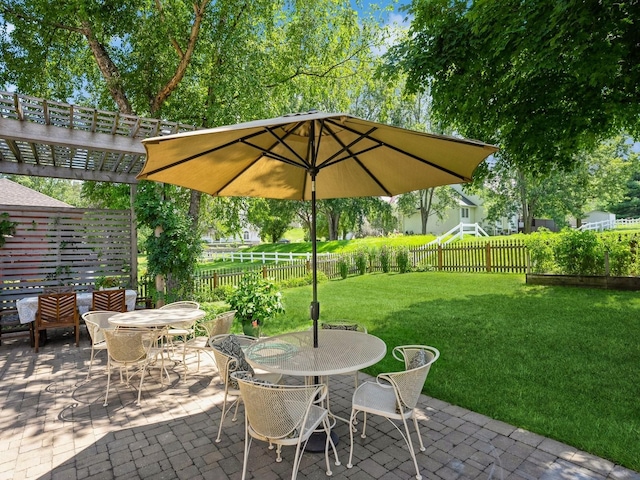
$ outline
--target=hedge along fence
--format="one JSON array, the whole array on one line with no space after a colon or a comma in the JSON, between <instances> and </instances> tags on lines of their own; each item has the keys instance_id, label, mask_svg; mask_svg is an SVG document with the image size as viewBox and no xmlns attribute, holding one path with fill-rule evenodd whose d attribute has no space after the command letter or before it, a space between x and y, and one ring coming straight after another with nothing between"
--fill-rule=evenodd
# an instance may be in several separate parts
<instances>
[{"instance_id":1,"label":"hedge along fence","mask_svg":"<svg viewBox=\"0 0 640 480\"><path fill-rule=\"evenodd\" d=\"M547 231L539 231L531 234L527 239L527 246L530 257L530 272L572 275L597 275L636 276L640 275L640 239L637 234L631 233L582 231L571 229L565 229L558 233L551 233Z\"/></svg>"},{"instance_id":2,"label":"hedge along fence","mask_svg":"<svg viewBox=\"0 0 640 480\"><path fill-rule=\"evenodd\" d=\"M9 214L9 219L16 227L14 235L5 238L6 242L0 249L0 310L14 309L17 298L41 294L45 286L72 285L76 291L90 290L100 276L118 277L122 286L136 285L131 262L136 262L135 238L132 242L132 221L130 212L126 210L110 210L0 205L0 212Z\"/></svg>"},{"instance_id":3,"label":"hedge along fence","mask_svg":"<svg viewBox=\"0 0 640 480\"><path fill-rule=\"evenodd\" d=\"M608 271L615 275L640 275L640 238L630 234L583 232L568 229L563 233L537 232L525 237L518 236L477 241L465 241L444 245L435 245L409 250L405 247L384 247L388 260L388 271L397 272L402 270L401 253L407 253L411 268L418 270L435 270L453 272L542 273L569 273L581 271L585 274L600 275ZM311 274L311 261L287 264L266 264L245 269L205 270L198 273L195 279L196 294L207 297L216 289L236 286L246 271L260 271L265 278L271 278L282 284ZM358 258L366 257L366 273L384 271L381 250L375 248L340 254L325 254L318 258L318 271L331 280L342 277L341 264L346 265L346 273L350 275L361 274ZM139 288L143 297L153 295L144 289L147 282L140 280ZM590 251L584 248L584 244L597 245ZM607 271L607 256L610 265ZM564 254L555 255L556 250Z\"/></svg>"}]
</instances>

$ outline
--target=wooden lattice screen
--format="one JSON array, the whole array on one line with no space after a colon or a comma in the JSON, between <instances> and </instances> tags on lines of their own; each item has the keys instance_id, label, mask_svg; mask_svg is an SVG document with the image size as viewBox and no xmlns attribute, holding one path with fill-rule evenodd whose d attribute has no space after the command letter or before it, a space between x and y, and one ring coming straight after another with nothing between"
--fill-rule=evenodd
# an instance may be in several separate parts
<instances>
[{"instance_id":1,"label":"wooden lattice screen","mask_svg":"<svg viewBox=\"0 0 640 480\"><path fill-rule=\"evenodd\" d=\"M8 205L0 205L0 213L8 212L11 221L17 223L16 234L7 238L4 246L0 248L0 310L15 308L15 301L23 296L40 294L44 286L73 285L76 291L89 291L100 276L118 276L122 286L135 287L136 271L135 251L136 245L130 210L108 210L73 208L31 207Z\"/></svg>"}]
</instances>

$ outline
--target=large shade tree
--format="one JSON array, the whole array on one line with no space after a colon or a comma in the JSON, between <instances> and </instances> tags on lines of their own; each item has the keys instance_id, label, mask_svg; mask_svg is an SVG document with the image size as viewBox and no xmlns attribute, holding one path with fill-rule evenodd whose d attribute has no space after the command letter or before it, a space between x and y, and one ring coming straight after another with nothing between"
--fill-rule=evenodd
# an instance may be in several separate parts
<instances>
[{"instance_id":1,"label":"large shade tree","mask_svg":"<svg viewBox=\"0 0 640 480\"><path fill-rule=\"evenodd\" d=\"M388 58L391 68L402 67L408 74L408 86L411 91L430 89L433 96L433 113L436 119L465 136L496 143L506 152L511 164L537 172L547 172L556 167L568 167L579 161L576 151L593 149L599 142L625 130L637 138L640 131L640 3L636 1L530 0L414 0L408 10L413 16L409 37L389 52Z\"/></svg>"},{"instance_id":2,"label":"large shade tree","mask_svg":"<svg viewBox=\"0 0 640 480\"><path fill-rule=\"evenodd\" d=\"M360 68L366 64L376 33L375 23L360 20L346 0L304 0L295 2L266 0L166 0L154 2L71 0L4 0L0 6L0 88L13 87L22 93L146 116L159 117L205 127L242 121L285 113L293 107L303 107L314 101L307 94L320 91L349 92L349 79L357 79ZM171 225L183 226L184 206L176 203L173 208L158 209L155 203L164 201L171 193L166 189L152 188L137 205L145 210L139 217L153 222L149 225L161 238L176 239L164 227ZM196 226L201 200L200 193L192 192L188 210ZM148 211L161 212L165 218L147 215ZM198 241L192 230L185 241ZM191 253L196 248L184 248Z\"/></svg>"}]
</instances>

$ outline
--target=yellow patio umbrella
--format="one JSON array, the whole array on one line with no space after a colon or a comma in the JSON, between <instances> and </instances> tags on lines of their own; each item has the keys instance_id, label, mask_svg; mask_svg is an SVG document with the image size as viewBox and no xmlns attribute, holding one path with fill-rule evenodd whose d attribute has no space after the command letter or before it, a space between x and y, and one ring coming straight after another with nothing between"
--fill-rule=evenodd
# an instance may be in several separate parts
<instances>
[{"instance_id":1,"label":"yellow patio umbrella","mask_svg":"<svg viewBox=\"0 0 640 480\"><path fill-rule=\"evenodd\" d=\"M314 344L317 348L319 309L317 297L316 199L376 196L389 196L442 185L469 182L477 165L498 149L494 146L477 141L413 131L365 120L342 113L324 113L313 111L274 118L146 139L142 141L147 151L146 163L137 178L168 183L197 190L215 196L244 196L311 201L312 213L311 237L312 241L313 293L311 316L314 326Z\"/></svg>"}]
</instances>

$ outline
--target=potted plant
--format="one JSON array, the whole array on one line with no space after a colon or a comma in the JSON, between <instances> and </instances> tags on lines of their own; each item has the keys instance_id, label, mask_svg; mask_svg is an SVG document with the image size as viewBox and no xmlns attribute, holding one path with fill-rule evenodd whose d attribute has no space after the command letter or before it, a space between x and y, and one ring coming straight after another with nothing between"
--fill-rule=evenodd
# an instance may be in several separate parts
<instances>
[{"instance_id":1,"label":"potted plant","mask_svg":"<svg viewBox=\"0 0 640 480\"><path fill-rule=\"evenodd\" d=\"M281 295L274 283L268 279L262 277L261 273L246 273L232 292L228 300L232 310L236 310L236 316L242 324L244 333L248 335L259 337L261 328L268 319L273 318L276 314L284 312Z\"/></svg>"},{"instance_id":2,"label":"potted plant","mask_svg":"<svg viewBox=\"0 0 640 480\"><path fill-rule=\"evenodd\" d=\"M120 282L117 277L110 277L102 276L95 280L95 287L99 290L103 290L119 288Z\"/></svg>"}]
</instances>

